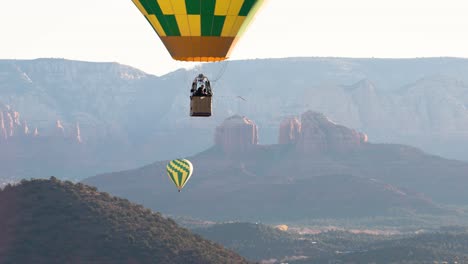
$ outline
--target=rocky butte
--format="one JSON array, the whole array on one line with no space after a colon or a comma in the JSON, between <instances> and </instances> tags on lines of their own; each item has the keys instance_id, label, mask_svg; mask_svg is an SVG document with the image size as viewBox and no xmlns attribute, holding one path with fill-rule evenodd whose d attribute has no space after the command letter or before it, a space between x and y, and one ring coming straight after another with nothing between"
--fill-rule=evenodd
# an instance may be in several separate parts
<instances>
[{"instance_id":1,"label":"rocky butte","mask_svg":"<svg viewBox=\"0 0 468 264\"><path fill-rule=\"evenodd\" d=\"M296 143L299 138L301 134L301 123L298 119L297 117L290 117L282 120L280 124L278 143L281 144L292 144Z\"/></svg>"},{"instance_id":2,"label":"rocky butte","mask_svg":"<svg viewBox=\"0 0 468 264\"><path fill-rule=\"evenodd\" d=\"M215 135L215 145L221 147L226 154L242 153L250 149L254 146L258 144L258 129L254 122L247 118L238 115L234 115L234 116L227 118L221 125L216 128Z\"/></svg>"},{"instance_id":3,"label":"rocky butte","mask_svg":"<svg viewBox=\"0 0 468 264\"><path fill-rule=\"evenodd\" d=\"M327 152L343 152L358 147L362 144L367 142L367 135L341 125L336 124L321 113L309 111L302 114L300 123L296 118L290 118L283 121L280 127L280 137L279 144L294 144L298 152L306 154L308 153ZM289 137L285 136L288 131L289 133Z\"/></svg>"},{"instance_id":4,"label":"rocky butte","mask_svg":"<svg viewBox=\"0 0 468 264\"><path fill-rule=\"evenodd\" d=\"M293 145L295 150L301 154L308 154L326 152L344 152L360 146L368 141L367 135L333 122L320 112L308 111L301 115L301 121L296 117L289 117L284 119L280 124L279 131L278 144L283 145ZM216 128L215 139L215 145L221 148L226 154L238 153L242 153L252 149L258 146L258 128L254 122L247 118L236 115L226 119L221 125Z\"/></svg>"}]
</instances>

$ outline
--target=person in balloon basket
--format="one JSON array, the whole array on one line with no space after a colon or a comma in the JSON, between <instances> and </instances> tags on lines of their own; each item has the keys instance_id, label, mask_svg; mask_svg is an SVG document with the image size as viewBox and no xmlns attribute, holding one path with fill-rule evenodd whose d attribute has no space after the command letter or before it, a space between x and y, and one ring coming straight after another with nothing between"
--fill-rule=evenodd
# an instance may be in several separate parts
<instances>
[{"instance_id":1,"label":"person in balloon basket","mask_svg":"<svg viewBox=\"0 0 468 264\"><path fill-rule=\"evenodd\" d=\"M192 84L191 92L192 96L212 96L212 93L210 81L203 74L199 74L195 79Z\"/></svg>"},{"instance_id":2,"label":"person in balloon basket","mask_svg":"<svg viewBox=\"0 0 468 264\"><path fill-rule=\"evenodd\" d=\"M200 85L195 94L195 96L205 96L207 95L205 86L203 84L201 85Z\"/></svg>"}]
</instances>

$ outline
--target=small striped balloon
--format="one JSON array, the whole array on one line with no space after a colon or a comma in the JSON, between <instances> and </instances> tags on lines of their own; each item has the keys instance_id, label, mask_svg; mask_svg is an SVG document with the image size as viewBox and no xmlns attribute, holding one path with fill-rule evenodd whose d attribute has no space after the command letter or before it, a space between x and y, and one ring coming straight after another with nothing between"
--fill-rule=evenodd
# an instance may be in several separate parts
<instances>
[{"instance_id":1,"label":"small striped balloon","mask_svg":"<svg viewBox=\"0 0 468 264\"><path fill-rule=\"evenodd\" d=\"M190 178L192 174L193 170L193 166L191 162L189 160L183 159L177 159L169 162L166 167L169 178L171 179L178 189L179 193L180 192Z\"/></svg>"}]
</instances>

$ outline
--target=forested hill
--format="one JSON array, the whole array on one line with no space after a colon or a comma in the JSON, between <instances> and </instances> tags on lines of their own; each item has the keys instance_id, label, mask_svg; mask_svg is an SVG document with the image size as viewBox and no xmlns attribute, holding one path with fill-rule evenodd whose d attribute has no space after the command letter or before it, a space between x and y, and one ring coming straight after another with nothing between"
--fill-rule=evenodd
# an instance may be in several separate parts
<instances>
[{"instance_id":1,"label":"forested hill","mask_svg":"<svg viewBox=\"0 0 468 264\"><path fill-rule=\"evenodd\" d=\"M175 222L139 205L131 203L127 200L114 197L83 184L74 184L70 182L61 182L53 177L49 180L40 180L22 181L19 185L6 187L0 191L0 263L204 263L248 263L245 259L215 243L205 240L185 229L178 226Z\"/></svg>"}]
</instances>

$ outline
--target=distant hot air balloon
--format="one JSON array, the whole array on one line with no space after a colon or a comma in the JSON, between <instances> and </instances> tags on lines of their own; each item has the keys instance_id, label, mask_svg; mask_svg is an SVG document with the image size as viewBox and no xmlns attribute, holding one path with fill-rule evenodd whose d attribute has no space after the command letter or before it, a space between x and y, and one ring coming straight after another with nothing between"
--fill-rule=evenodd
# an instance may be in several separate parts
<instances>
[{"instance_id":1,"label":"distant hot air balloon","mask_svg":"<svg viewBox=\"0 0 468 264\"><path fill-rule=\"evenodd\" d=\"M172 180L178 189L179 193L180 192L190 178L192 174L193 170L193 166L191 162L185 159L177 159L169 162L166 167L169 178Z\"/></svg>"},{"instance_id":2,"label":"distant hot air balloon","mask_svg":"<svg viewBox=\"0 0 468 264\"><path fill-rule=\"evenodd\" d=\"M176 60L187 61L208 62L225 60L229 55L232 49L264 0L132 0L157 33L171 55Z\"/></svg>"}]
</instances>

